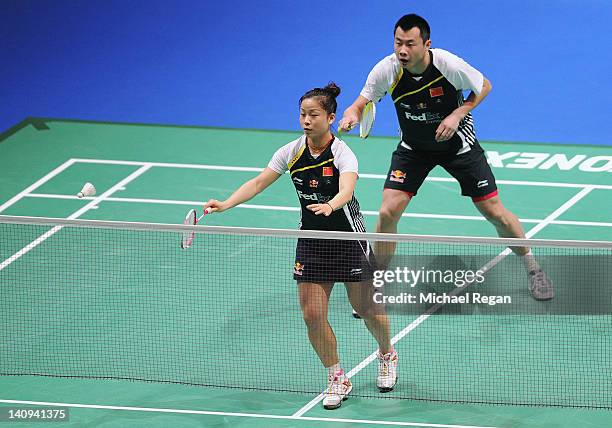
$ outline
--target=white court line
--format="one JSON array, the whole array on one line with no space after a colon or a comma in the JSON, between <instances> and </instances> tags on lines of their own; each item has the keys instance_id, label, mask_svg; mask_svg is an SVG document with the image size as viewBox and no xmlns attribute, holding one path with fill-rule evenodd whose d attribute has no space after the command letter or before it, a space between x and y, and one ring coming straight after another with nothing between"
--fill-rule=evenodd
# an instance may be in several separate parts
<instances>
[{"instance_id":1,"label":"white court line","mask_svg":"<svg viewBox=\"0 0 612 428\"><path fill-rule=\"evenodd\" d=\"M221 412L211 411L181 409L159 408L102 405L71 403L42 402L34 401L10 400L0 399L0 403L42 406L67 407L78 408L108 410L114 410L161 413L188 414L233 417L242 417L266 419L331 422L335 422L359 424L398 426L426 427L433 428L496 428L489 426L482 426L447 424L437 424L410 422L394 421L368 420L337 418L307 417L300 417L280 415L249 413Z\"/></svg>"},{"instance_id":2,"label":"white court line","mask_svg":"<svg viewBox=\"0 0 612 428\"><path fill-rule=\"evenodd\" d=\"M12 255L1 263L0 264L0 271L2 270L24 255L57 232L62 229L63 226L55 226L49 230Z\"/></svg>"},{"instance_id":3,"label":"white court line","mask_svg":"<svg viewBox=\"0 0 612 428\"><path fill-rule=\"evenodd\" d=\"M526 233L526 238L530 238L548 225L593 190L593 187L586 187L580 191ZM394 336L391 341L392 345L396 343L421 324L440 308L444 305L442 304L436 304L430 308L411 323ZM356 374L376 359L377 351L374 351L346 374L350 378ZM479 269L485 272L489 270L511 253L510 248L507 248L500 253L481 268ZM321 393L293 414L293 416L301 416L318 404L325 396ZM454 295L464 291L465 287L461 288L456 288L448 294Z\"/></svg>"},{"instance_id":4,"label":"white court line","mask_svg":"<svg viewBox=\"0 0 612 428\"><path fill-rule=\"evenodd\" d=\"M261 172L265 168L257 167L247 167L218 165L196 164L169 163L157 162L124 161L120 160L87 159L75 158L74 161L80 163L104 164L115 165L125 165L138 166L146 164L156 167L170 168L189 169L217 170L226 171L255 172Z\"/></svg>"},{"instance_id":5,"label":"white court line","mask_svg":"<svg viewBox=\"0 0 612 428\"><path fill-rule=\"evenodd\" d=\"M75 159L70 159L50 172L28 187L10 199L0 206L0 213L20 200L21 198L30 193L40 186L48 181L75 163Z\"/></svg>"},{"instance_id":6,"label":"white court line","mask_svg":"<svg viewBox=\"0 0 612 428\"><path fill-rule=\"evenodd\" d=\"M147 162L131 161L113 160L95 159L73 158L73 162L84 163L120 165L131 165L136 166L148 164L154 167L192 169L231 171L254 172L260 172L264 169L260 167L246 167L218 165L196 164L165 163L161 162ZM594 189L599 189L612 190L612 185L592 184L566 183L510 180L496 180L496 183L501 184L529 186L555 187L570 188L584 188L592 185ZM438 182L450 182L455 183L456 179L449 177L427 177L425 181ZM379 179L386 179L386 175L376 174L359 173L360 178Z\"/></svg>"},{"instance_id":7,"label":"white court line","mask_svg":"<svg viewBox=\"0 0 612 428\"><path fill-rule=\"evenodd\" d=\"M574 205L580 200L590 193L595 188L592 186L587 186L576 194L561 206L548 216L540 223L526 233L526 238L531 238L535 234L540 231L545 227L550 224L557 218Z\"/></svg>"},{"instance_id":8,"label":"white court line","mask_svg":"<svg viewBox=\"0 0 612 428\"><path fill-rule=\"evenodd\" d=\"M119 198L109 197L105 201L116 202L141 203L195 206L202 205L203 201L171 200L166 200L143 198ZM482 216L477 216L442 214L420 213L403 213L402 217L424 218L445 219L475 220L482 221L487 220ZM301 208L292 206L261 205L255 204L241 204L233 208L263 210L282 211L299 212ZM24 196L35 198L64 199L78 199L77 196L70 195L50 194L44 194L32 193ZM361 210L363 215L372 216L379 216L378 211ZM536 219L521 219L521 221L528 223L537 223L542 220Z\"/></svg>"},{"instance_id":9,"label":"white court line","mask_svg":"<svg viewBox=\"0 0 612 428\"><path fill-rule=\"evenodd\" d=\"M75 219L93 207L97 205L115 192L120 189L152 167L149 165L144 165L100 195L94 198L85 205L66 218L71 219ZM15 253L0 264L0 270L5 268L53 235L63 228L63 226L55 226Z\"/></svg>"},{"instance_id":10,"label":"white court line","mask_svg":"<svg viewBox=\"0 0 612 428\"><path fill-rule=\"evenodd\" d=\"M603 222L581 221L559 220L554 220L556 221L551 222L551 224L561 225L565 225L588 226L611 227L612 227L612 222Z\"/></svg>"},{"instance_id":11,"label":"white court line","mask_svg":"<svg viewBox=\"0 0 612 428\"><path fill-rule=\"evenodd\" d=\"M115 202L140 203L175 205L196 206L202 205L202 201L172 200L166 200L142 198L132 198L108 197L104 201ZM413 218L421 218L475 221L488 221L482 216L457 215L447 214L417 213L410 212L408 213L402 213L402 217ZM296 212L300 211L300 207L250 204L242 204L235 207L245 209L281 211ZM554 220L549 224L564 225L583 226L612 227L612 222L573 221L567 220ZM47 194L31 193L23 196L34 198L61 199L72 200L79 198L73 195ZM530 224L542 223L543 219L520 218L521 223ZM375 211L361 210L362 214L366 216L378 216L379 212ZM85 196L84 200L93 199Z\"/></svg>"}]
</instances>

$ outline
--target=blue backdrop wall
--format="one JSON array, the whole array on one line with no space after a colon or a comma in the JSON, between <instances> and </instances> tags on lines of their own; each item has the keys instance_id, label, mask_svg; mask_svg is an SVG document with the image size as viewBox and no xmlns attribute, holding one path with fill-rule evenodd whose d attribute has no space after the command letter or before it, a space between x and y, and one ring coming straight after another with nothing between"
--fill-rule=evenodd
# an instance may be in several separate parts
<instances>
[{"instance_id":1,"label":"blue backdrop wall","mask_svg":"<svg viewBox=\"0 0 612 428\"><path fill-rule=\"evenodd\" d=\"M481 70L493 83L493 92L475 113L477 131L481 139L586 144L612 144L609 129L612 93L609 81L612 71L611 0L424 1L264 1L54 0L1 0L0 5L0 132L28 116L37 116L116 121L298 130L297 99L308 89L335 80L343 89L339 102L341 111L356 97L372 65L392 51L392 32L395 21L404 13L417 12L431 21L433 45L456 53ZM396 135L397 123L389 99L381 102L375 135Z\"/></svg>"}]
</instances>

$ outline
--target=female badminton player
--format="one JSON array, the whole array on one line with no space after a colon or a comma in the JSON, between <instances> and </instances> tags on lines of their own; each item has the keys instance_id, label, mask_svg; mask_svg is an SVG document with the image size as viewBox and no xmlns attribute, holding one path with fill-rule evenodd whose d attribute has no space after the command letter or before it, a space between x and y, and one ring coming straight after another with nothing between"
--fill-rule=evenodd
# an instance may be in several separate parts
<instances>
[{"instance_id":1,"label":"female badminton player","mask_svg":"<svg viewBox=\"0 0 612 428\"><path fill-rule=\"evenodd\" d=\"M300 229L353 232L366 232L358 201L353 194L358 175L358 163L356 157L347 144L331 133L331 126L336 117L337 98L341 89L331 82L326 87L309 90L299 100L301 128L305 131L302 136L277 150L266 168L256 177L246 182L224 201L210 200L203 206L211 212L222 212L251 199L274 182L288 170L301 206L301 220ZM379 363L377 386L383 392L392 390L396 383L398 357L390 342L390 330L388 318L384 311L372 304L372 276L374 261L369 244L365 241L349 241L318 239L298 239L294 269L294 278L297 282L300 304L311 344L327 370L328 386L324 393L323 406L327 409L337 409L352 390L352 385L342 368L338 355L335 335L327 319L328 303L334 283L341 282L345 284L349 300L354 309L364 320L367 327L379 345L378 355Z\"/></svg>"}]
</instances>

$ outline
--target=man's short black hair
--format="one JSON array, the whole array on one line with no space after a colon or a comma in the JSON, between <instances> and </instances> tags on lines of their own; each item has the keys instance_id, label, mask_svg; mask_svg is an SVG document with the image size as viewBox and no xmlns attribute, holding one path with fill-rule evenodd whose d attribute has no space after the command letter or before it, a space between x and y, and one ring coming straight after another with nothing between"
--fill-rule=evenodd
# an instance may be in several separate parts
<instances>
[{"instance_id":1,"label":"man's short black hair","mask_svg":"<svg viewBox=\"0 0 612 428\"><path fill-rule=\"evenodd\" d=\"M397 22L394 28L394 34L399 26L403 31L407 31L412 28L417 27L420 31L421 36L424 42L430 39L430 27L427 21L423 18L415 14L408 14L401 17Z\"/></svg>"}]
</instances>

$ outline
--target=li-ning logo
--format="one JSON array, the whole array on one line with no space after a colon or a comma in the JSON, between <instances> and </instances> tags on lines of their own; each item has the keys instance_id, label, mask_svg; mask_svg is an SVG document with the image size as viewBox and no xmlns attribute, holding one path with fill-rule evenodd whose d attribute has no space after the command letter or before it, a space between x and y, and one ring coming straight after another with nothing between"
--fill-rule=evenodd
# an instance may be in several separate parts
<instances>
[{"instance_id":1,"label":"li-ning logo","mask_svg":"<svg viewBox=\"0 0 612 428\"><path fill-rule=\"evenodd\" d=\"M477 189L478 188L486 187L488 184L488 180L480 180L482 181L478 181L477 185Z\"/></svg>"}]
</instances>

